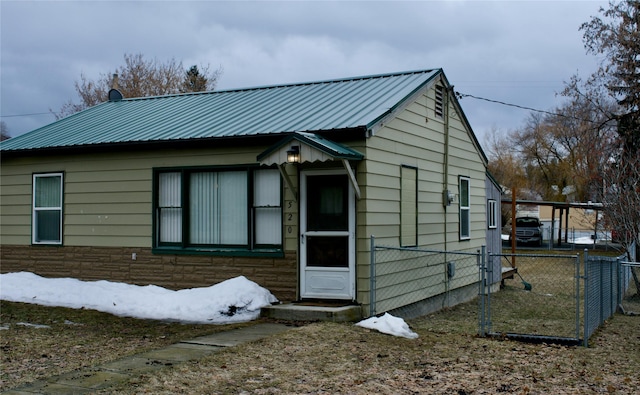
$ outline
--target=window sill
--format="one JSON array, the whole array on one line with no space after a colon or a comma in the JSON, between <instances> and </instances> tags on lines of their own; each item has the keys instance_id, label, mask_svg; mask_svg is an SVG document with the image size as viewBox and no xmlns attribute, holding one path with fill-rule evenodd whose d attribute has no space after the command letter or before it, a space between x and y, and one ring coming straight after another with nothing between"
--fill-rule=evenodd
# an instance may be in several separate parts
<instances>
[{"instance_id":1,"label":"window sill","mask_svg":"<svg viewBox=\"0 0 640 395\"><path fill-rule=\"evenodd\" d=\"M234 257L265 257L280 258L284 257L284 253L282 249L274 248L262 248L250 250L233 248L187 248L165 247L156 247L151 250L153 254L191 255L227 256Z\"/></svg>"}]
</instances>

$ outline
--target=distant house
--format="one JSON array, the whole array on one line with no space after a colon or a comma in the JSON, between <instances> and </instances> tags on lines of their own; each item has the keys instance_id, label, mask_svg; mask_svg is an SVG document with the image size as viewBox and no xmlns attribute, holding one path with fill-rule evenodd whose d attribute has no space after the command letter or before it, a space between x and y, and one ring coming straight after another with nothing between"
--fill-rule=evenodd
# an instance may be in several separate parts
<instances>
[{"instance_id":1,"label":"distant house","mask_svg":"<svg viewBox=\"0 0 640 395\"><path fill-rule=\"evenodd\" d=\"M68 276L90 280L106 279L141 284L151 283L175 289L209 285L241 274L272 291L280 300L335 299L355 301L367 309L369 284L370 235L383 244L474 252L489 241L487 229L500 231L500 224L487 221L487 210L499 210L499 196L487 196L487 160L441 68L326 81L145 98L123 98L114 93L111 100L1 143L0 224L2 272L25 270L52 277Z\"/></svg>"}]
</instances>

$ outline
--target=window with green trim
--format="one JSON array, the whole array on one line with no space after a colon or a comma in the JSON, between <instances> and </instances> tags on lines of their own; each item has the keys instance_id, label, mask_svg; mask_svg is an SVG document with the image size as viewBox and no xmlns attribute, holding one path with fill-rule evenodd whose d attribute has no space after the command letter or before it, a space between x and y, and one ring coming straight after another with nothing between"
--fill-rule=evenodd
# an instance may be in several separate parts
<instances>
[{"instance_id":1,"label":"window with green trim","mask_svg":"<svg viewBox=\"0 0 640 395\"><path fill-rule=\"evenodd\" d=\"M33 174L33 181L32 212L32 244L51 244L58 245L62 244L63 204L63 173L47 173L45 174Z\"/></svg>"},{"instance_id":2,"label":"window with green trim","mask_svg":"<svg viewBox=\"0 0 640 395\"><path fill-rule=\"evenodd\" d=\"M159 170L155 171L155 247L206 250L227 249L250 250L269 248L282 248L282 215L280 174L277 169L237 168L186 168L182 169Z\"/></svg>"}]
</instances>

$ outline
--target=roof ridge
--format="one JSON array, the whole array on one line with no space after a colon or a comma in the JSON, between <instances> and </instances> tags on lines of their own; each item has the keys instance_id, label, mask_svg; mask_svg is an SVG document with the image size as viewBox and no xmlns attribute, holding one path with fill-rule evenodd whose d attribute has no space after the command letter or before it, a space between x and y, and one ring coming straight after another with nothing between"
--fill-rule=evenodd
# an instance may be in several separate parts
<instances>
[{"instance_id":1,"label":"roof ridge","mask_svg":"<svg viewBox=\"0 0 640 395\"><path fill-rule=\"evenodd\" d=\"M146 142L175 141L189 141L246 136L270 136L291 132L328 132L351 131L365 136L365 130L396 113L401 103L409 100L442 72L442 68L428 70L410 71L301 83L286 84L221 91L187 93L143 98L134 98L102 103L29 132L0 143L0 152L46 151L73 147L139 144Z\"/></svg>"},{"instance_id":2,"label":"roof ridge","mask_svg":"<svg viewBox=\"0 0 640 395\"><path fill-rule=\"evenodd\" d=\"M290 83L239 88L230 89L195 92L176 93L172 94L140 97L128 98L123 98L122 101L137 101L175 97L204 95L229 93L264 90L300 86L320 85L325 84L374 79L395 77L405 75L430 73L436 70L441 70L441 68L435 68L431 69L427 69L377 74L331 79L314 81Z\"/></svg>"}]
</instances>

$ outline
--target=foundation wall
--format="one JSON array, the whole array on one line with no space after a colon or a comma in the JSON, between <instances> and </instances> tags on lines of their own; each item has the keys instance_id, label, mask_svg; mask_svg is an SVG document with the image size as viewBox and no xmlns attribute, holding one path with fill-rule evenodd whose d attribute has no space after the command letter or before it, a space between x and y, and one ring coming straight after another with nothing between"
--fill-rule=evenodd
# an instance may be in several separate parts
<instances>
[{"instance_id":1,"label":"foundation wall","mask_svg":"<svg viewBox=\"0 0 640 395\"><path fill-rule=\"evenodd\" d=\"M85 280L108 280L140 285L156 285L175 290L180 289L209 286L237 276L243 276L270 290L281 301L292 301L296 299L297 291L297 265L295 252L289 252L282 258L231 257L180 255L164 255L152 254L150 248L112 247L81 247L65 246L61 247L37 246L3 245L0 249L0 269L1 273L28 271L44 277L70 277Z\"/></svg>"}]
</instances>

